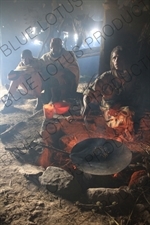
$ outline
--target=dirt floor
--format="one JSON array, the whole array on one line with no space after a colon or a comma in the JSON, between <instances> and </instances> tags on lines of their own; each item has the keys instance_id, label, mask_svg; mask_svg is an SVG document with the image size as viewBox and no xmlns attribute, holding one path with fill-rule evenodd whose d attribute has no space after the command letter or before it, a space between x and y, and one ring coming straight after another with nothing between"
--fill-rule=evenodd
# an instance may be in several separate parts
<instances>
[{"instance_id":1,"label":"dirt floor","mask_svg":"<svg viewBox=\"0 0 150 225\"><path fill-rule=\"evenodd\" d=\"M66 225L115 225L146 225L150 224L150 197L147 192L141 196L144 199L137 198L129 214L125 216L124 215L114 216L110 215L106 210L101 213L96 210L94 205L87 208L82 208L77 206L76 202L72 202L61 198L48 191L48 190L32 180L28 179L25 175L28 171L35 170L35 174L44 170L44 168L32 166L30 164L22 161L9 151L4 148L10 146L11 148L11 143L8 144L0 143L0 218L0 225L51 225L55 224ZM32 99L22 101L21 107L16 104L17 110L10 114L0 114L0 125L4 125L6 124L12 126L27 119L32 116L35 102L36 101ZM40 129L44 115L41 115L36 127L29 131L29 134ZM1 87L1 97L6 93L5 89ZM0 103L0 110L2 107L2 100ZM21 144L21 136L19 140Z\"/></svg>"}]
</instances>

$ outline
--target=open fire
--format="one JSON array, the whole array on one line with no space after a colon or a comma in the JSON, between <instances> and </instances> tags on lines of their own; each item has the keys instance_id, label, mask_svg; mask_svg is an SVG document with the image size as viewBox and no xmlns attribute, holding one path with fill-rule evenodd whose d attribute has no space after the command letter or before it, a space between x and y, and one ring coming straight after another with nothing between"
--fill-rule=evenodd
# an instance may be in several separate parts
<instances>
[{"instance_id":1,"label":"open fire","mask_svg":"<svg viewBox=\"0 0 150 225\"><path fill-rule=\"evenodd\" d=\"M97 182L96 187L101 187L101 184L107 187L118 187L123 185L127 185L133 183L130 179L132 174L136 171L143 170L147 173L145 166L142 161L145 153L144 144L144 139L147 139L147 128L143 127L144 117L139 125L139 130L143 128L143 137L141 137L141 133L135 133L132 118L133 114L127 108L123 108L121 112L116 111L117 115L111 112L109 116L122 116L123 120L120 127L108 126L105 120L106 118L102 116L89 116L87 120L87 124L84 123L81 116L66 116L54 117L50 119L45 119L42 125L41 133L42 139L43 151L39 158L37 164L45 168L45 169L50 166L54 166L59 167L74 175L78 171L90 175L89 187L93 187L93 177L99 177L99 180L109 177L111 179L105 183L101 182ZM90 140L104 140L108 146L109 151L105 148L101 149L94 144L91 149ZM73 150L78 146L76 160L71 156ZM137 162L134 158L136 154L140 155ZM116 145L112 150L112 143ZM130 135L129 141L126 134ZM92 148L94 149L94 153L92 152Z\"/></svg>"},{"instance_id":2,"label":"open fire","mask_svg":"<svg viewBox=\"0 0 150 225\"><path fill-rule=\"evenodd\" d=\"M41 137L37 143L32 142L33 138L32 136L31 144L24 149L13 147L15 148L7 149L12 151L18 160L29 163L38 165L43 167L46 169L39 178L42 185L46 185L49 191L50 191L58 187L58 190L54 193L64 197L69 198L76 195L76 199L80 201L81 208L87 201L95 205L91 207L98 207L96 204L97 201L103 203L102 210L105 205L104 211L110 205L111 209L117 207L116 212L123 205L128 204L132 206L133 201L133 197L132 193L133 187L148 187L150 183L146 181L149 179L150 168L149 151L150 153L149 132L150 119L148 112L140 121L137 127L134 123L133 126L134 130L130 133L133 139L127 140L122 138L123 134L123 128L119 130L108 126L103 116L101 115L92 115L88 116L87 121L83 121L82 117L78 115L53 115L53 118L44 120L41 129ZM6 141L15 146L16 142L16 139L12 140L12 136L16 134L17 130L19 136L25 134L25 129L29 130L29 127L35 127L35 119L38 125L40 123L42 116L35 115L34 119L28 121L28 124L24 123L18 125L12 128L8 132L1 134L2 141ZM102 147L94 141L94 148L91 144L90 140L94 140L105 140L107 144ZM77 190L84 194L84 199L80 200L79 193ZM117 150L113 150L109 143L114 144ZM117 206L115 202L119 201ZM114 112L110 112L112 116ZM98 170L98 174L94 172ZM107 198L109 202L105 202ZM79 148L75 149L77 145ZM37 156L38 156L38 160L36 161ZM121 188L124 186L124 190Z\"/></svg>"}]
</instances>

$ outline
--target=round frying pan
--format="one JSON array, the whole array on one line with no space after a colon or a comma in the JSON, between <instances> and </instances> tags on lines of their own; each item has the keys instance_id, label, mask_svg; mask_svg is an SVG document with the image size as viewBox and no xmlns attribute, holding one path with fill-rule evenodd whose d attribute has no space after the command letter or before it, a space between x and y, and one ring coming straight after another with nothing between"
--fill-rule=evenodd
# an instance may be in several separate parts
<instances>
[{"instance_id":1,"label":"round frying pan","mask_svg":"<svg viewBox=\"0 0 150 225\"><path fill-rule=\"evenodd\" d=\"M128 166L131 161L132 157L132 154L130 150L122 143L118 142L114 140L108 140L101 138L92 138L85 140L75 145L72 150L70 157L72 161L78 168L79 169L84 172L96 175L108 175L120 172L122 170L126 167Z\"/></svg>"},{"instance_id":2,"label":"round frying pan","mask_svg":"<svg viewBox=\"0 0 150 225\"><path fill-rule=\"evenodd\" d=\"M82 141L77 144L73 147L71 152L70 154L62 150L54 148L53 146L47 146L41 145L44 147L46 147L63 153L68 154L72 161L77 167L80 170L86 173L92 174L95 175L109 175L114 174L119 172L128 166L131 161L132 157L132 154L130 150L122 143L118 142L114 140L101 138L90 138Z\"/></svg>"}]
</instances>

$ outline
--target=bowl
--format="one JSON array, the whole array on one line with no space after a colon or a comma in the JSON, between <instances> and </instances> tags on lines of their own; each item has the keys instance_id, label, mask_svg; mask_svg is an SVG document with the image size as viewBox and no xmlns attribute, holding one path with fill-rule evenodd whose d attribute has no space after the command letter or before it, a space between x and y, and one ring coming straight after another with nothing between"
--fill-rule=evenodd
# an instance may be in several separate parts
<instances>
[{"instance_id":1,"label":"bowl","mask_svg":"<svg viewBox=\"0 0 150 225\"><path fill-rule=\"evenodd\" d=\"M70 104L66 102L55 102L57 103L53 103L56 113L61 115L62 114L66 113L66 111L67 113L70 107Z\"/></svg>"}]
</instances>

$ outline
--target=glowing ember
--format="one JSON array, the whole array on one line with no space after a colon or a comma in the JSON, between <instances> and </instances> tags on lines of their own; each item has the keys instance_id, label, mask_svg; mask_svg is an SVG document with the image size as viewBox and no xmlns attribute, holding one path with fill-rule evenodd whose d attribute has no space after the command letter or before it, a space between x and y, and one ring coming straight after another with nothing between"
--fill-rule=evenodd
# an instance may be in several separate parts
<instances>
[{"instance_id":1,"label":"glowing ember","mask_svg":"<svg viewBox=\"0 0 150 225\"><path fill-rule=\"evenodd\" d=\"M51 157L51 151L50 153L49 149L45 148L42 153L40 157L37 162L37 165L41 166L46 169L47 167L51 165L51 159L50 161Z\"/></svg>"}]
</instances>

